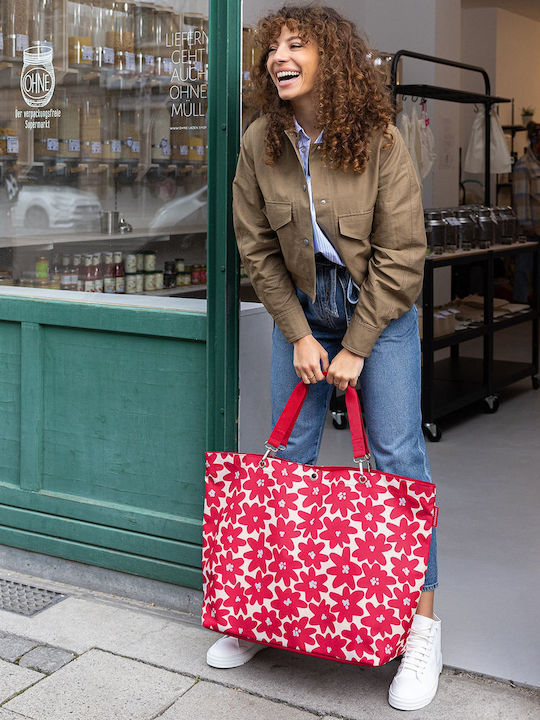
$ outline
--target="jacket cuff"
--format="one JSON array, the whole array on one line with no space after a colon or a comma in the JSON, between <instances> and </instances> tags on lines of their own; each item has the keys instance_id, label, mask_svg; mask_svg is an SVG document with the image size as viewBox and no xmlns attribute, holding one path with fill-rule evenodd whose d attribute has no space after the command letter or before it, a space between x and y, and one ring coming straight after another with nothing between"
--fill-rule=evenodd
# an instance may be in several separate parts
<instances>
[{"instance_id":1,"label":"jacket cuff","mask_svg":"<svg viewBox=\"0 0 540 720\"><path fill-rule=\"evenodd\" d=\"M384 328L367 325L353 315L351 321L342 341L342 346L357 355L364 357L369 356L379 336Z\"/></svg>"},{"instance_id":2,"label":"jacket cuff","mask_svg":"<svg viewBox=\"0 0 540 720\"><path fill-rule=\"evenodd\" d=\"M312 334L312 331L300 305L299 311L293 310L274 316L275 322L283 334L287 341L291 343L305 336Z\"/></svg>"}]
</instances>

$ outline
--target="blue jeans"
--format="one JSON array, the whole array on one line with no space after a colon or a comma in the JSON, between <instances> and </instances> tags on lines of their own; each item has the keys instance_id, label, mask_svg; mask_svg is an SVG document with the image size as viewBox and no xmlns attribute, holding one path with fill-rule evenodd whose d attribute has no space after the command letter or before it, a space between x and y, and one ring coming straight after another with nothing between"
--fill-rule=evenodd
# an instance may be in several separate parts
<instances>
[{"instance_id":1,"label":"blue jeans","mask_svg":"<svg viewBox=\"0 0 540 720\"><path fill-rule=\"evenodd\" d=\"M366 358L360 380L363 402L363 410L370 448L378 470L432 482L422 429L421 410L421 358L416 305L410 310L389 324L379 337L370 355ZM358 297L358 291L345 268L324 261L317 263L316 299L314 303L299 289L297 294L315 338L324 346L331 361L342 348L341 343ZM278 453L279 457L301 463L313 465L317 462L321 440L333 387L324 381L310 386L306 400L297 420L286 449L281 448ZM271 382L272 404L272 425L276 422L292 390L299 381L293 366L293 344L286 340L278 327L274 325ZM433 528L428 565L423 590L433 590L438 586L436 529Z\"/></svg>"}]
</instances>

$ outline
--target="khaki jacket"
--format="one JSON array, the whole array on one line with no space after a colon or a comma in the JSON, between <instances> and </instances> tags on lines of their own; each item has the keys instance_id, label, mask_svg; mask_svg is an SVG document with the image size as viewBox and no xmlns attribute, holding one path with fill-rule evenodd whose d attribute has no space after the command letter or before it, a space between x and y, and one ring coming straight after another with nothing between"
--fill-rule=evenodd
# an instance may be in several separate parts
<instances>
[{"instance_id":1,"label":"khaki jacket","mask_svg":"<svg viewBox=\"0 0 540 720\"><path fill-rule=\"evenodd\" d=\"M311 142L309 159L314 204L318 224L335 247L357 285L361 288L356 309L342 342L344 348L367 358L380 334L392 319L398 318L411 307L421 291L426 245L420 187L409 154L397 129L390 126L394 141L391 147L383 149L388 140L380 131L371 140L369 162L361 175L323 167L319 146ZM233 189L234 226L240 255L257 294L289 343L312 333L296 294L298 287L314 300L316 284L312 224L308 194L295 131L288 132L282 157L272 166L265 165L264 157L265 118L259 118L249 126L243 137Z\"/></svg>"}]
</instances>

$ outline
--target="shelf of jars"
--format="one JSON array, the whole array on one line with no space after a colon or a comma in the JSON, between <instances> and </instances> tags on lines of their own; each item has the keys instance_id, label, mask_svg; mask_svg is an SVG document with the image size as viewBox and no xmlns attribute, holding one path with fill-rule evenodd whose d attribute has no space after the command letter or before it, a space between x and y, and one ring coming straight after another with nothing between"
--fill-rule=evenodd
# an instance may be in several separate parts
<instances>
[{"instance_id":1,"label":"shelf of jars","mask_svg":"<svg viewBox=\"0 0 540 720\"><path fill-rule=\"evenodd\" d=\"M92 175L124 173L140 181L149 170L178 177L193 170L190 166L205 166L207 153L206 113L208 61L208 20L201 14L175 11L169 7L112 0L3 0L0 6L0 86L4 92L0 113L0 174L14 173L24 180L30 169L43 167L43 175L86 173ZM30 49L51 55L50 71L55 79L55 93L37 117L21 100L21 77L26 63L25 52Z\"/></svg>"},{"instance_id":2,"label":"shelf of jars","mask_svg":"<svg viewBox=\"0 0 540 720\"><path fill-rule=\"evenodd\" d=\"M0 72L25 62L24 52L30 47L41 46L52 49L52 65L56 74L79 72L88 73L99 71L121 74L138 74L142 77L154 78L173 74L173 66L178 58L190 62L196 66L189 74L189 81L196 79L195 71L204 74L207 65L208 19L203 14L194 12L176 12L173 7L133 0L3 0L0 9L0 28L2 43L0 47ZM177 57L173 52L179 48L193 55ZM205 52L195 54L199 49Z\"/></svg>"},{"instance_id":3,"label":"shelf of jars","mask_svg":"<svg viewBox=\"0 0 540 720\"><path fill-rule=\"evenodd\" d=\"M56 252L52 254L44 252L26 261L19 258L16 267L11 270L0 270L0 287L12 287L119 294L144 294L168 296L187 294L194 290L206 290L206 264L187 265L183 258L161 261L155 249L136 252L123 252L116 249L112 250L67 254Z\"/></svg>"}]
</instances>

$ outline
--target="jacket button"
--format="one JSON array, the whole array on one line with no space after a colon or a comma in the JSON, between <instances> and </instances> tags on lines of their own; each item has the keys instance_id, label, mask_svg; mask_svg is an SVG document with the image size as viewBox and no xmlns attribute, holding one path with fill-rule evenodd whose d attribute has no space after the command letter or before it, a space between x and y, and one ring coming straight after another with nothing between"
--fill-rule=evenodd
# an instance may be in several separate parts
<instances>
[{"instance_id":1,"label":"jacket button","mask_svg":"<svg viewBox=\"0 0 540 720\"><path fill-rule=\"evenodd\" d=\"M308 246L309 244L309 240L306 238L305 237L303 241L305 246Z\"/></svg>"},{"instance_id":2,"label":"jacket button","mask_svg":"<svg viewBox=\"0 0 540 720\"><path fill-rule=\"evenodd\" d=\"M307 191L307 186L305 183L303 186L303 191Z\"/></svg>"},{"instance_id":3,"label":"jacket button","mask_svg":"<svg viewBox=\"0 0 540 720\"><path fill-rule=\"evenodd\" d=\"M321 202L322 205L325 205L327 201L324 199L322 199Z\"/></svg>"}]
</instances>

